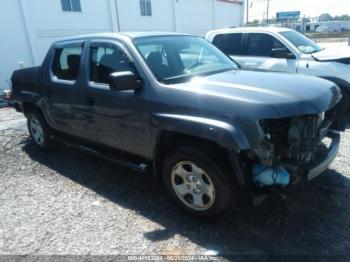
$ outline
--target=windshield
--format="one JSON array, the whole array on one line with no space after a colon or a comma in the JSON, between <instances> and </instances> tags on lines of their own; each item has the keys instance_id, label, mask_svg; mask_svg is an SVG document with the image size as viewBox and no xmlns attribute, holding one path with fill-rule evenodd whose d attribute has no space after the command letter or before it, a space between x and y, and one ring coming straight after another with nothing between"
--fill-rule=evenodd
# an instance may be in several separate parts
<instances>
[{"instance_id":1,"label":"windshield","mask_svg":"<svg viewBox=\"0 0 350 262\"><path fill-rule=\"evenodd\" d=\"M199 37L191 36L158 36L156 37L147 37L134 40L134 42L138 50L155 76L160 82L169 83L188 81L191 77L201 75L207 75L234 69L238 69L238 66L219 50L207 41Z\"/></svg>"},{"instance_id":2,"label":"windshield","mask_svg":"<svg viewBox=\"0 0 350 262\"><path fill-rule=\"evenodd\" d=\"M300 33L299 33L295 31L288 31L284 32L279 33L286 38L296 47L303 53L306 54L310 54L318 52L322 50L322 48L320 47L310 39Z\"/></svg>"}]
</instances>

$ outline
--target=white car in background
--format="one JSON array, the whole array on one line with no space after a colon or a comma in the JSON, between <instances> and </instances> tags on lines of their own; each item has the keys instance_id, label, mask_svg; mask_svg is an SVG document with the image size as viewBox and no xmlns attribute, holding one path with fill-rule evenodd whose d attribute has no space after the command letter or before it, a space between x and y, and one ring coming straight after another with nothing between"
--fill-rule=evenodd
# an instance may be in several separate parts
<instances>
[{"instance_id":1,"label":"white car in background","mask_svg":"<svg viewBox=\"0 0 350 262\"><path fill-rule=\"evenodd\" d=\"M320 77L332 81L342 88L343 98L338 110L345 116L349 115L350 77L350 46L334 48L322 48L305 36L291 29L274 27L247 27L245 28L234 28L209 31L206 35L206 39L212 43L238 63L245 69L255 69L306 74Z\"/></svg>"},{"instance_id":2,"label":"white car in background","mask_svg":"<svg viewBox=\"0 0 350 262\"><path fill-rule=\"evenodd\" d=\"M316 28L315 32L328 32L331 30L326 26L320 26Z\"/></svg>"}]
</instances>

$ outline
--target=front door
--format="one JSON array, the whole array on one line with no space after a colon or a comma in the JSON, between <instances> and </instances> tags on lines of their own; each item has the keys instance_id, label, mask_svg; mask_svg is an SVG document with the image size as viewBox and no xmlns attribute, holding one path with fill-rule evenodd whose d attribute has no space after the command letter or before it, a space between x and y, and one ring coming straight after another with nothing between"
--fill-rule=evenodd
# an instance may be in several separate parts
<instances>
[{"instance_id":1,"label":"front door","mask_svg":"<svg viewBox=\"0 0 350 262\"><path fill-rule=\"evenodd\" d=\"M297 62L296 58L273 58L273 49L287 49L287 47L277 39L273 36L265 33L250 33L245 36L245 39L241 53L242 52L243 56L233 56L232 58L234 59L245 68L250 69L258 69L275 71L284 72L288 72L297 73Z\"/></svg>"},{"instance_id":2,"label":"front door","mask_svg":"<svg viewBox=\"0 0 350 262\"><path fill-rule=\"evenodd\" d=\"M109 86L109 75L114 72L131 71L138 74L130 56L122 44L114 41L108 41L96 40L89 44L87 61L89 65L87 69L87 90L86 94L89 107L92 113L91 125L93 136L91 139L105 145L142 156L146 155L149 131L149 122L148 105L146 97L147 88L144 87L139 90L122 90L124 91L111 90Z\"/></svg>"}]
</instances>

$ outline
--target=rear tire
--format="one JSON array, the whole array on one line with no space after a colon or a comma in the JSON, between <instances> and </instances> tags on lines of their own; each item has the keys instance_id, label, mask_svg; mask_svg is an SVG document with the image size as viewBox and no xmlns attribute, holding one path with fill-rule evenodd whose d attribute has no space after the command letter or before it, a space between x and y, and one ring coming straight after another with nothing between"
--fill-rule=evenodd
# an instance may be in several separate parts
<instances>
[{"instance_id":1,"label":"rear tire","mask_svg":"<svg viewBox=\"0 0 350 262\"><path fill-rule=\"evenodd\" d=\"M192 147L178 147L166 156L163 168L163 181L168 191L177 204L186 212L192 216L206 218L215 218L230 210L232 206L234 188L230 182L229 177L229 171L224 168L225 165L220 166L208 155Z\"/></svg>"},{"instance_id":2,"label":"rear tire","mask_svg":"<svg viewBox=\"0 0 350 262\"><path fill-rule=\"evenodd\" d=\"M27 125L30 135L37 147L43 150L49 149L51 145L50 135L51 131L50 128L41 114L35 111L27 113Z\"/></svg>"}]
</instances>

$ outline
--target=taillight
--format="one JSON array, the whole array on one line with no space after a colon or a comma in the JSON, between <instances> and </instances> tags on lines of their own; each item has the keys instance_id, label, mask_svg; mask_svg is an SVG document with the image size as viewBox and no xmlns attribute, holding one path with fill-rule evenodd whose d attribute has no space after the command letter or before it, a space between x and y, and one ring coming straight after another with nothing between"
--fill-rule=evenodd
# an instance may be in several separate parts
<instances>
[{"instance_id":1,"label":"taillight","mask_svg":"<svg viewBox=\"0 0 350 262\"><path fill-rule=\"evenodd\" d=\"M7 100L11 100L12 98L12 90L5 90L3 91L4 95L4 99Z\"/></svg>"},{"instance_id":2,"label":"taillight","mask_svg":"<svg viewBox=\"0 0 350 262\"><path fill-rule=\"evenodd\" d=\"M8 83L8 87L4 90L3 91L3 95L5 100L11 100L12 98L12 84L11 80L8 79L7 81Z\"/></svg>"}]
</instances>

